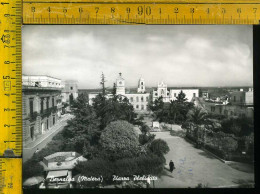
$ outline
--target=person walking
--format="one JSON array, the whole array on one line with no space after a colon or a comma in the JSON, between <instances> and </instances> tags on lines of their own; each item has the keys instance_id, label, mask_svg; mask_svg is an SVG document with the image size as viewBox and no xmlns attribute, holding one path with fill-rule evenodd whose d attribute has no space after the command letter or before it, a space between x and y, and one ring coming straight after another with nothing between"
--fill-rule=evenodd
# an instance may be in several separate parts
<instances>
[{"instance_id":1,"label":"person walking","mask_svg":"<svg viewBox=\"0 0 260 194\"><path fill-rule=\"evenodd\" d=\"M172 160L171 160L169 164L170 170L171 174L172 173L174 168L174 164Z\"/></svg>"}]
</instances>

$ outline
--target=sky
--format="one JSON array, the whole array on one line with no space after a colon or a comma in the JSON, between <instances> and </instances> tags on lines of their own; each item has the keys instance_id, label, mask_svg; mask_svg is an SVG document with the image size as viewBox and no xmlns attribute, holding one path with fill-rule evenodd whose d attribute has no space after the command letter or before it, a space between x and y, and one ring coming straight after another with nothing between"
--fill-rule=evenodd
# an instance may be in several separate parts
<instances>
[{"instance_id":1,"label":"sky","mask_svg":"<svg viewBox=\"0 0 260 194\"><path fill-rule=\"evenodd\" d=\"M214 86L218 87L229 86L253 86L253 30L252 26L239 26L209 25L202 26L198 25L124 25L117 26L99 25L26 25L22 27L23 55L23 74L30 75L48 75L65 80L77 80L80 89L91 89L100 87L100 79L102 71L106 78L106 87L112 87L120 71L126 83L126 87L136 87L140 77L144 77L147 87L156 87L161 80L170 87L201 87Z\"/></svg>"}]
</instances>

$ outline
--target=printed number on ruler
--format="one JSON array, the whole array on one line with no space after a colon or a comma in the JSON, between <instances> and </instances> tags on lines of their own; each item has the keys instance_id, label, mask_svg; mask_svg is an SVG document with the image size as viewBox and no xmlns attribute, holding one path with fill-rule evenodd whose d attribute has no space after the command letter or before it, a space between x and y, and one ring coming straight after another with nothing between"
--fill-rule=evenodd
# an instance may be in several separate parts
<instances>
[{"instance_id":1,"label":"printed number on ruler","mask_svg":"<svg viewBox=\"0 0 260 194\"><path fill-rule=\"evenodd\" d=\"M21 1L19 0L14 1L5 1L1 2L0 17L0 68L1 66L0 75L0 86L1 90L0 95L0 127L1 131L0 140L0 155L3 157L17 157L21 156L22 140L22 124L21 101L22 98L21 93L21 38Z\"/></svg>"},{"instance_id":2,"label":"printed number on ruler","mask_svg":"<svg viewBox=\"0 0 260 194\"><path fill-rule=\"evenodd\" d=\"M260 14L260 6L259 1L234 1L215 1L216 2L223 2L221 3L214 3L214 1L207 1L210 2L198 3L201 1L180 1L180 3L174 2L163 2L158 0L151 3L147 2L135 1L130 0L121 2L91 2L83 0L79 2L74 1L57 3L58 0L54 0L50 2L42 0L43 1L24 1L23 8L23 20L25 24L35 24L48 23L53 24L57 23L62 24L81 24L134 24L138 23L153 24L259 24Z\"/></svg>"}]
</instances>

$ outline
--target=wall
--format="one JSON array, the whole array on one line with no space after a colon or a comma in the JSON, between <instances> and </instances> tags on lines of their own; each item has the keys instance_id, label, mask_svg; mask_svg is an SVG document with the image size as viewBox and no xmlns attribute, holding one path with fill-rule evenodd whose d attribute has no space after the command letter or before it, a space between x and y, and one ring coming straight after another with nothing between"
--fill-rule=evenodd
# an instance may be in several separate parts
<instances>
[{"instance_id":1,"label":"wall","mask_svg":"<svg viewBox=\"0 0 260 194\"><path fill-rule=\"evenodd\" d=\"M135 94L125 94L125 95L128 99L129 101L133 106L136 112L137 111L147 111L147 107L149 100L150 94L148 93L137 93ZM143 97L143 101L141 100Z\"/></svg>"},{"instance_id":2,"label":"wall","mask_svg":"<svg viewBox=\"0 0 260 194\"><path fill-rule=\"evenodd\" d=\"M245 92L243 91L240 91L236 92L232 92L230 95L230 103L235 105L236 104L241 104L245 103Z\"/></svg>"},{"instance_id":3,"label":"wall","mask_svg":"<svg viewBox=\"0 0 260 194\"><path fill-rule=\"evenodd\" d=\"M47 114L46 110L47 108L47 100L45 99L49 98L49 107L50 111L52 107L52 97L54 97L54 107L57 107L57 102L60 98L60 90L40 90L36 87L32 89L23 88L22 110L23 118L23 141L24 143L28 143L33 141L39 137L47 131L56 123L57 123L58 117L58 109L56 108L53 109L54 112ZM33 111L31 114L30 109L30 99L33 99ZM41 99L44 99L43 104L43 112L41 112ZM32 128L33 126L34 130L32 132ZM48 130L47 128L48 125Z\"/></svg>"},{"instance_id":4,"label":"wall","mask_svg":"<svg viewBox=\"0 0 260 194\"><path fill-rule=\"evenodd\" d=\"M189 102L191 101L193 97L199 97L199 89L171 89L170 92L170 100L176 100L176 97L174 96L178 96L178 94L182 91L184 93L185 93L188 103ZM192 95L195 94L195 96Z\"/></svg>"}]
</instances>

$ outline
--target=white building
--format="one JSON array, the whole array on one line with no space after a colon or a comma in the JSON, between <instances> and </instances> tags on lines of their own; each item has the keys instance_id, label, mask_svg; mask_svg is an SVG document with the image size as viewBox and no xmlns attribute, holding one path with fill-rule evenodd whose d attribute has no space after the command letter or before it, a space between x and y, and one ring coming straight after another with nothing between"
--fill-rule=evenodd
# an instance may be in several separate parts
<instances>
[{"instance_id":1,"label":"white building","mask_svg":"<svg viewBox=\"0 0 260 194\"><path fill-rule=\"evenodd\" d=\"M22 85L25 86L39 87L48 88L63 88L62 81L60 79L44 75L23 75L22 78Z\"/></svg>"},{"instance_id":2,"label":"white building","mask_svg":"<svg viewBox=\"0 0 260 194\"><path fill-rule=\"evenodd\" d=\"M149 101L150 95L149 93L146 93L145 88L145 80L142 78L139 79L138 84L137 92L132 92L126 93L125 85L125 81L120 72L119 75L117 79L116 80L116 94L128 99L131 104L133 105L135 111L139 111L142 112L147 111L147 106ZM95 93L91 93L88 95L89 99L89 104L91 105L93 102L93 98L94 98L99 94ZM112 94L107 94L107 98L111 98L112 96Z\"/></svg>"},{"instance_id":3,"label":"white building","mask_svg":"<svg viewBox=\"0 0 260 194\"><path fill-rule=\"evenodd\" d=\"M186 88L180 89L182 88L174 89L168 89L166 84L162 82L160 83L158 83L158 85L157 89L153 90L153 101L158 98L161 97L163 98L163 102L171 102L169 101L174 100L178 99L176 98L181 91L185 94L188 102L190 102L191 101L193 97L199 97L199 89L184 89Z\"/></svg>"},{"instance_id":4,"label":"white building","mask_svg":"<svg viewBox=\"0 0 260 194\"><path fill-rule=\"evenodd\" d=\"M70 104L71 100L73 100L77 99L78 95L78 81L74 80L64 80L66 81L62 81L62 85L64 86L62 90L62 102L66 102L66 103Z\"/></svg>"}]
</instances>

